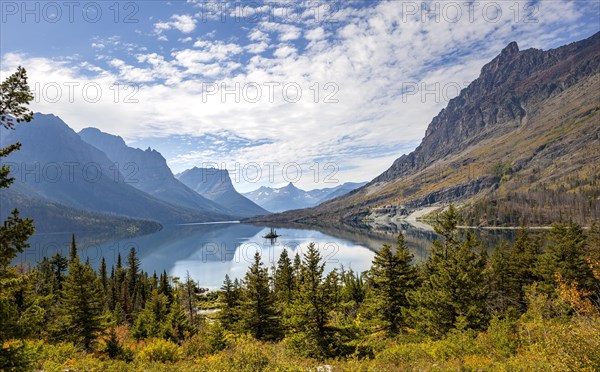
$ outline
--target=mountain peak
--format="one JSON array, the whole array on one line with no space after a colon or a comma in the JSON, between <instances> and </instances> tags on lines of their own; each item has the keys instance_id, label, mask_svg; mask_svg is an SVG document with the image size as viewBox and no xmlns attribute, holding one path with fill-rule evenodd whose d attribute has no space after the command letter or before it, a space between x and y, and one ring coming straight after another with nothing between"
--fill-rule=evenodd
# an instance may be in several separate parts
<instances>
[{"instance_id":1,"label":"mountain peak","mask_svg":"<svg viewBox=\"0 0 600 372\"><path fill-rule=\"evenodd\" d=\"M510 43L502 50L500 55L503 56L511 56L518 53L519 52L519 48L517 42L515 41L513 41Z\"/></svg>"}]
</instances>

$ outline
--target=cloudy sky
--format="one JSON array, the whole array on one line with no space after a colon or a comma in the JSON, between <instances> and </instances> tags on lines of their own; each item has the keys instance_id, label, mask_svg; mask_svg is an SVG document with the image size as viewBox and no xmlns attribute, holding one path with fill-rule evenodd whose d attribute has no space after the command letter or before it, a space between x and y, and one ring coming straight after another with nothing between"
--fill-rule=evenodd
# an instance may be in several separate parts
<instances>
[{"instance_id":1,"label":"cloudy sky","mask_svg":"<svg viewBox=\"0 0 600 372\"><path fill-rule=\"evenodd\" d=\"M552 48L587 37L600 30L600 6L598 1L389 1L309 1L197 1L43 2L1 1L0 6L0 73L3 79L20 64L28 70L30 84L36 95L33 110L58 115L76 131L91 126L122 136L131 146L157 149L162 153L175 173L194 166L215 166L229 169L239 191L250 191L262 185L279 186L291 181L308 190L338 182L370 180L389 167L393 160L417 147L429 122L461 88L477 77L482 66L513 40L522 48Z\"/></svg>"}]
</instances>

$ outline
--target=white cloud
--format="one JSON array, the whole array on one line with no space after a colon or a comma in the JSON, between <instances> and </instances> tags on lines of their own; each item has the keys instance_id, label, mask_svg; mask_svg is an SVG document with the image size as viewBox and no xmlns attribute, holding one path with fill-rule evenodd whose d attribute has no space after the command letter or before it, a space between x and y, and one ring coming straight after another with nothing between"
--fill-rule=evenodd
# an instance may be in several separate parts
<instances>
[{"instance_id":1,"label":"white cloud","mask_svg":"<svg viewBox=\"0 0 600 372\"><path fill-rule=\"evenodd\" d=\"M501 3L506 17L494 23L487 21L481 11L483 1L470 22L466 8L460 23L423 21L419 14L402 16L403 2L385 1L361 8L343 7L336 14L337 24L311 25L307 28L275 22L261 22L244 31L250 41L246 46L239 40L198 40L189 48L150 53L133 49L134 60L107 55L101 66L83 65L20 54L3 54L1 67L3 76L20 64L27 67L31 85L75 81L82 83L99 82L104 94L99 102L92 104L80 99L52 103L42 100L33 104L35 110L55 113L76 129L92 126L127 137L169 136L174 134L195 135L227 131L251 141L269 139L271 143L235 150L227 154L199 149L168 160L175 170L179 171L204 161L224 162L230 167L237 163L296 162L302 165L307 173L299 183L300 187L315 188L310 166L320 161L322 182L324 161L338 163L341 169L337 176L342 181L358 181L371 179L390 165L392 161L418 144L432 118L445 106L448 99L442 92L424 97L419 94L401 95L402 88L409 84L445 87L469 82L478 76L480 68L513 39L522 47L549 48L562 38L573 40L581 31L574 25L589 9L567 1L539 2L538 23L515 22L511 8L515 2ZM140 82L140 89L136 94L137 104L123 104L123 90L119 103L114 102L113 92L108 88L116 81ZM203 101L202 85L215 80L232 90L238 83L242 90L222 96L220 91ZM296 103L285 102L282 91L283 85L296 83L302 88L302 98ZM262 99L254 104L242 98L253 90L242 88L258 83L262 88ZM273 103L268 98L265 83L278 82ZM124 48L120 39L114 39L111 44L102 40L93 40L112 48ZM292 43L301 37L309 41L307 49ZM325 103L326 98L337 99L338 103ZM275 182L283 181L280 170ZM272 56L264 52L271 48L275 50ZM271 37L279 42L271 44Z\"/></svg>"},{"instance_id":2,"label":"white cloud","mask_svg":"<svg viewBox=\"0 0 600 372\"><path fill-rule=\"evenodd\" d=\"M164 31L172 29L176 29L183 33L190 33L194 31L196 27L196 20L192 16L188 15L176 15L171 16L171 21L165 22L158 22L154 24L155 31L157 34L161 34Z\"/></svg>"},{"instance_id":3,"label":"white cloud","mask_svg":"<svg viewBox=\"0 0 600 372\"><path fill-rule=\"evenodd\" d=\"M246 45L245 48L248 52L254 54L258 54L262 53L267 50L269 46L270 45L263 41L260 42Z\"/></svg>"},{"instance_id":4,"label":"white cloud","mask_svg":"<svg viewBox=\"0 0 600 372\"><path fill-rule=\"evenodd\" d=\"M308 40L313 41L320 40L325 38L325 32L323 28L322 27L319 27L305 31L305 38Z\"/></svg>"},{"instance_id":5,"label":"white cloud","mask_svg":"<svg viewBox=\"0 0 600 372\"><path fill-rule=\"evenodd\" d=\"M278 38L280 42L292 41L298 39L301 35L301 29L298 27L293 25L271 22L261 22L260 27L264 30L270 32L276 32L280 34Z\"/></svg>"},{"instance_id":6,"label":"white cloud","mask_svg":"<svg viewBox=\"0 0 600 372\"><path fill-rule=\"evenodd\" d=\"M285 45L278 48L277 49L273 54L275 57L280 58L285 58L293 55L296 54L297 50L296 48L286 45Z\"/></svg>"}]
</instances>

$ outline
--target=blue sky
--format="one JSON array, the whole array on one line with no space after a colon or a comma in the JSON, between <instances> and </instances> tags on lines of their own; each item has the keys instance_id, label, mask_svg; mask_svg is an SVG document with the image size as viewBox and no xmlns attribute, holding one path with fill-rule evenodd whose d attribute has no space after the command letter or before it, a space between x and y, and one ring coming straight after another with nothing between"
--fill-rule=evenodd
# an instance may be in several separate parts
<instances>
[{"instance_id":1,"label":"blue sky","mask_svg":"<svg viewBox=\"0 0 600 372\"><path fill-rule=\"evenodd\" d=\"M58 115L77 131L90 125L124 137L130 145L143 148L150 146L162 152L175 173L204 164L216 164L238 172L237 188L246 192L262 185L279 186L291 180L308 190L341 182L370 180L389 167L393 160L417 147L430 121L460 89L478 76L481 67L513 40L522 48L551 48L590 36L600 30L600 6L598 1L544 1L534 2L494 1L339 1L288 1L172 1L42 2L2 1L0 11L0 74L4 77L18 65L26 66L36 97L32 109ZM262 177L250 175L258 164Z\"/></svg>"}]
</instances>

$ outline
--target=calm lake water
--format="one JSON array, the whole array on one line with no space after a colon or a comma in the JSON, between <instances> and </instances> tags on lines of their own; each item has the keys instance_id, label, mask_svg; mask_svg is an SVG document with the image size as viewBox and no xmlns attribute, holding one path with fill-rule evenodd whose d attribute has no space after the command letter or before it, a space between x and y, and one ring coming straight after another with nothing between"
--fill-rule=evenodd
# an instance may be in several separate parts
<instances>
[{"instance_id":1,"label":"calm lake water","mask_svg":"<svg viewBox=\"0 0 600 372\"><path fill-rule=\"evenodd\" d=\"M275 264L283 249L287 249L291 256L304 251L309 243L314 242L320 250L326 264L326 271L342 266L360 272L369 269L376 250L386 243L394 243L398 230L402 230L417 261L425 259L431 243L437 236L429 229L420 229L408 224L390 228L376 230L344 226L319 227L293 226L278 226L277 233L282 235L273 242L262 237L270 231L269 227L235 223L216 223L166 226L160 231L149 235L100 241L92 233L76 235L79 252L83 260L89 259L93 266L97 268L103 255L109 268L116 263L119 252L124 262L131 247L135 247L143 269L151 274L155 271L160 274L164 269L171 276L185 277L187 271L203 287L215 289L221 286L226 274L233 278L242 278L252 261L255 252L260 251L264 263L270 267ZM30 240L31 247L18 256L17 261L34 264L45 256L50 257L59 251L67 257L71 240L71 233L36 234ZM486 231L479 236L488 246L493 247L499 239L513 239L506 232Z\"/></svg>"}]
</instances>

